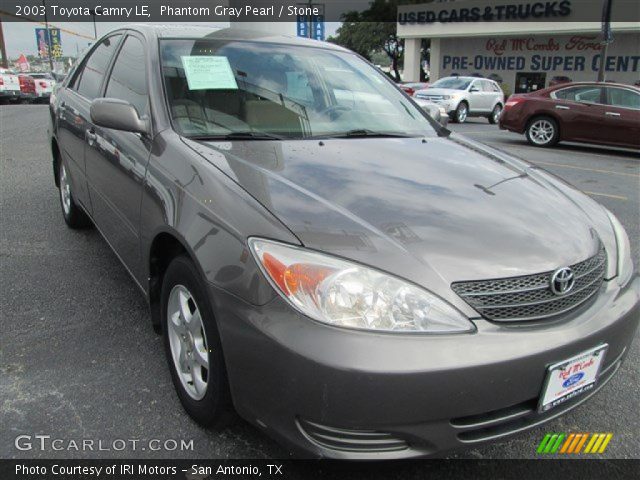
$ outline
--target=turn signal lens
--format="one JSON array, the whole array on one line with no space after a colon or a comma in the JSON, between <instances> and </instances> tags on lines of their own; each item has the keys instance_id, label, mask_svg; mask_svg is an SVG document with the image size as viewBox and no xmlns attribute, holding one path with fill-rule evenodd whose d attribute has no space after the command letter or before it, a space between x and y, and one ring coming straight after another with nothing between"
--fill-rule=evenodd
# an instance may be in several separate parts
<instances>
[{"instance_id":1,"label":"turn signal lens","mask_svg":"<svg viewBox=\"0 0 640 480\"><path fill-rule=\"evenodd\" d=\"M266 277L282 297L301 313L315 320L336 326L361 329L400 332L444 333L449 332L468 332L474 329L470 321L450 305L431 293L406 281L368 267L303 248L263 239L253 238L249 240L250 249Z\"/></svg>"},{"instance_id":2,"label":"turn signal lens","mask_svg":"<svg viewBox=\"0 0 640 480\"><path fill-rule=\"evenodd\" d=\"M617 253L617 278L618 284L622 287L626 286L633 276L634 269L631 254L630 242L627 233L622 224L614 214L605 208L605 210L609 218L616 237Z\"/></svg>"}]
</instances>

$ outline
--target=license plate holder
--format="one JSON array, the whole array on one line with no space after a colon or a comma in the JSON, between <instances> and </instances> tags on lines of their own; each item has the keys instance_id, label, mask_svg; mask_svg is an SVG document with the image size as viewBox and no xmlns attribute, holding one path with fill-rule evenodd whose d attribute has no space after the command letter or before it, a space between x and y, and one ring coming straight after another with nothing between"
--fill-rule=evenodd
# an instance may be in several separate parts
<instances>
[{"instance_id":1,"label":"license plate holder","mask_svg":"<svg viewBox=\"0 0 640 480\"><path fill-rule=\"evenodd\" d=\"M539 412L546 412L594 388L608 348L608 344L602 344L568 359L556 363L548 367L543 388L540 397L538 407Z\"/></svg>"}]
</instances>

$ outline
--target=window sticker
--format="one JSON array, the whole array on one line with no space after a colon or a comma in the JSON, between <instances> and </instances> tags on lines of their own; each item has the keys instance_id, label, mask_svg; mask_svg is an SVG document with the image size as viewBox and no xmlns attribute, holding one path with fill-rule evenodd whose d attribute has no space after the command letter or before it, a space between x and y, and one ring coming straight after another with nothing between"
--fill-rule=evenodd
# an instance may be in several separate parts
<instances>
[{"instance_id":1,"label":"window sticker","mask_svg":"<svg viewBox=\"0 0 640 480\"><path fill-rule=\"evenodd\" d=\"M185 72L189 89L194 90L217 89L238 89L236 81L231 66L226 56L182 56L181 58Z\"/></svg>"}]
</instances>

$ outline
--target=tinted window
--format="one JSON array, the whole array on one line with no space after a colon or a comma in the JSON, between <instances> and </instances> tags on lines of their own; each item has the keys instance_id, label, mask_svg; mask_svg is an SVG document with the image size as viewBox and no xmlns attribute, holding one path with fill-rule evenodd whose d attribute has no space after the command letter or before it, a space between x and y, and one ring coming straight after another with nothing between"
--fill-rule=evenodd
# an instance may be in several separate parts
<instances>
[{"instance_id":1,"label":"tinted window","mask_svg":"<svg viewBox=\"0 0 640 480\"><path fill-rule=\"evenodd\" d=\"M601 88L592 86L580 86L578 87L570 87L553 92L553 98L572 101L582 102L601 103Z\"/></svg>"},{"instance_id":2,"label":"tinted window","mask_svg":"<svg viewBox=\"0 0 640 480\"><path fill-rule=\"evenodd\" d=\"M117 57L109 79L105 95L106 97L115 98L127 101L133 105L141 116L147 112L148 95L146 82L145 61L145 54L143 44L136 37L128 36L125 41Z\"/></svg>"},{"instance_id":3,"label":"tinted window","mask_svg":"<svg viewBox=\"0 0 640 480\"><path fill-rule=\"evenodd\" d=\"M494 88L492 83L488 81L481 81L482 89L482 91L487 92L492 92L492 93L496 91Z\"/></svg>"},{"instance_id":4,"label":"tinted window","mask_svg":"<svg viewBox=\"0 0 640 480\"><path fill-rule=\"evenodd\" d=\"M606 88L607 94L607 102L609 105L629 108L640 109L640 94L631 90L620 88L610 88Z\"/></svg>"},{"instance_id":5,"label":"tinted window","mask_svg":"<svg viewBox=\"0 0 640 480\"><path fill-rule=\"evenodd\" d=\"M79 74L79 78L76 82L76 90L82 95L89 99L94 99L99 95L101 84L110 60L121 36L122 35L114 35L103 40L97 48L91 53L82 70Z\"/></svg>"}]
</instances>

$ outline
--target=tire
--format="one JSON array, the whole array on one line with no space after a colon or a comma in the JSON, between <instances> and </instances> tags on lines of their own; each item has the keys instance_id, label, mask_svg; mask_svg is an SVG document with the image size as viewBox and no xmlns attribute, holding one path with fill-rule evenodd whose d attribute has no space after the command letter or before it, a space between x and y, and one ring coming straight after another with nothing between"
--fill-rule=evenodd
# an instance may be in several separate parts
<instances>
[{"instance_id":1,"label":"tire","mask_svg":"<svg viewBox=\"0 0 640 480\"><path fill-rule=\"evenodd\" d=\"M503 108L501 104L497 104L494 108L489 116L488 115L488 120L490 124L497 124L500 118Z\"/></svg>"},{"instance_id":2,"label":"tire","mask_svg":"<svg viewBox=\"0 0 640 480\"><path fill-rule=\"evenodd\" d=\"M459 123L461 123L460 124L465 122L468 116L468 105L467 103L463 101L458 105L454 113L453 118L454 122Z\"/></svg>"},{"instance_id":3,"label":"tire","mask_svg":"<svg viewBox=\"0 0 640 480\"><path fill-rule=\"evenodd\" d=\"M220 337L205 284L191 259L185 255L180 255L171 262L164 276L161 295L161 320L164 338L164 347L173 383L180 401L186 411L196 422L205 427L217 429L225 427L234 417L233 409Z\"/></svg>"},{"instance_id":4,"label":"tire","mask_svg":"<svg viewBox=\"0 0 640 480\"><path fill-rule=\"evenodd\" d=\"M530 120L526 127L525 134L528 141L531 145L539 147L550 147L556 145L560 138L559 127L557 121L550 117L546 116L539 116Z\"/></svg>"},{"instance_id":5,"label":"tire","mask_svg":"<svg viewBox=\"0 0 640 480\"><path fill-rule=\"evenodd\" d=\"M60 159L58 168L59 190L59 196L63 217L68 227L74 229L86 228L91 225L91 221L84 211L77 205L74 199L68 169L64 161Z\"/></svg>"}]
</instances>

